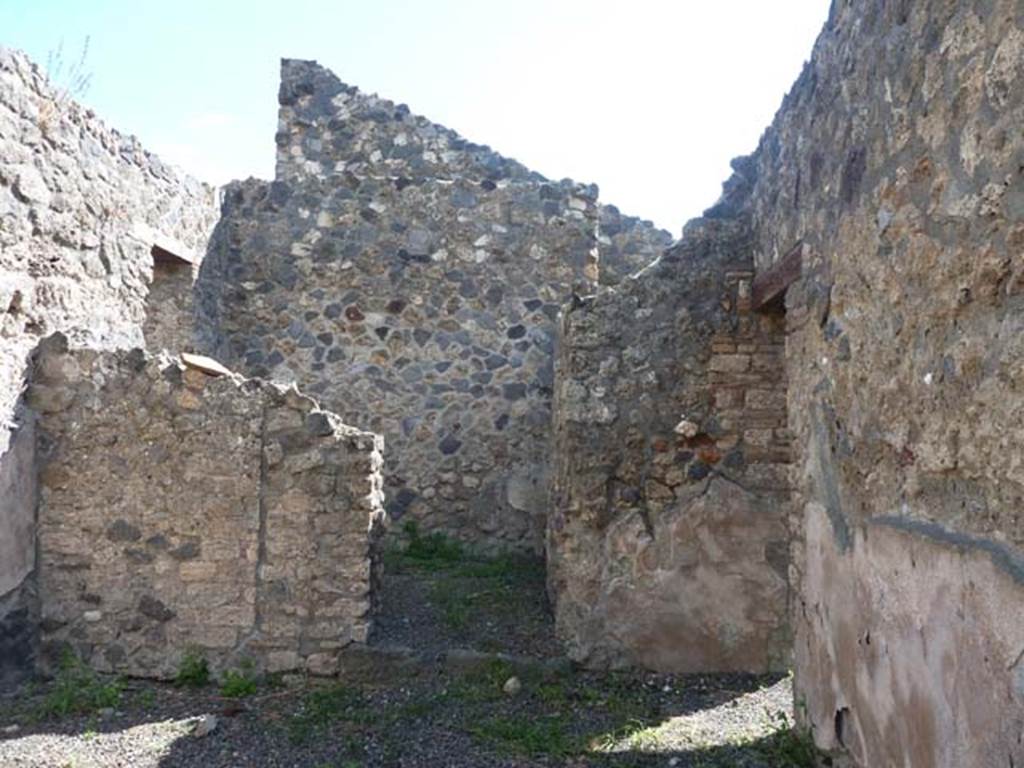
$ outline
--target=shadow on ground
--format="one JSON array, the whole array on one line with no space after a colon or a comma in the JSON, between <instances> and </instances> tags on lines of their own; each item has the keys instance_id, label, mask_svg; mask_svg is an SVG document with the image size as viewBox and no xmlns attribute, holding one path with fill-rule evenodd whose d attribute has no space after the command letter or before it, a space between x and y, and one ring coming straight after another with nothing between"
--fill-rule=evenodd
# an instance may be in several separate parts
<instances>
[{"instance_id":1,"label":"shadow on ground","mask_svg":"<svg viewBox=\"0 0 1024 768\"><path fill-rule=\"evenodd\" d=\"M196 689L129 680L112 706L58 714L49 709L54 682L0 704L0 764L23 766L74 766L130 765L143 767L218 766L301 766L305 768L372 766L811 766L807 744L789 728L789 679L732 676L672 677L641 675L598 675L576 670L516 669L505 662L489 661L456 672L435 665L385 680L366 677L358 682L312 680L264 681L243 698L226 697L212 684ZM205 736L193 735L202 716L214 715L217 725ZM522 690L511 696L505 689L510 677L518 678Z\"/></svg>"},{"instance_id":2,"label":"shadow on ground","mask_svg":"<svg viewBox=\"0 0 1024 768\"><path fill-rule=\"evenodd\" d=\"M815 763L808 741L792 730L792 692L789 678L742 675L668 676L637 673L593 673L560 660L545 596L542 563L517 556L476 557L445 538L412 533L404 547L389 551L384 592L386 603L370 645L344 655L342 676L328 680L295 676L258 679L250 669L231 670L216 684L207 680L205 664L195 657L179 685L104 679L71 660L56 679L0 701L0 765L23 768L131 765L144 768L245 766L295 768L538 766L664 766L807 768ZM200 721L212 731L197 736Z\"/></svg>"}]
</instances>

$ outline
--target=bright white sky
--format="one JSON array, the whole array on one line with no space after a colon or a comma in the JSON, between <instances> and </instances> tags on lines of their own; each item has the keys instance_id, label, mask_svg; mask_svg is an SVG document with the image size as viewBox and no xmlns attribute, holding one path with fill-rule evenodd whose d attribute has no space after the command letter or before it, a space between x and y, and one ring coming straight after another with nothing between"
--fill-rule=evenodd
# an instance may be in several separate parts
<instances>
[{"instance_id":1,"label":"bright white sky","mask_svg":"<svg viewBox=\"0 0 1024 768\"><path fill-rule=\"evenodd\" d=\"M77 53L86 35L92 38L86 65L94 80L83 100L119 130L137 134L146 146L199 178L216 184L245 176L272 177L279 58L316 58L348 83L376 92L552 177L599 183L603 200L679 234L682 224L715 202L732 157L751 152L801 68L827 15L829 0L454 0L173 0L0 0L0 44L25 50L42 64L63 37L66 59Z\"/></svg>"}]
</instances>

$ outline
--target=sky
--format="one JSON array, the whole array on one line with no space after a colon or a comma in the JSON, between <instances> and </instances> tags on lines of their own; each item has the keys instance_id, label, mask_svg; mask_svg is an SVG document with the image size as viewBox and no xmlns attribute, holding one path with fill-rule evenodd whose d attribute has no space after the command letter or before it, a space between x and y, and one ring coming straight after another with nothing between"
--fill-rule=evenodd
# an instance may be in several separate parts
<instances>
[{"instance_id":1,"label":"sky","mask_svg":"<svg viewBox=\"0 0 1024 768\"><path fill-rule=\"evenodd\" d=\"M603 201L679 234L682 224L715 202L733 157L751 152L802 67L827 16L829 0L325 0L19 0L0 0L0 44L24 50L42 66L63 41L63 59L75 60L90 39L84 68L92 82L80 99L121 132L136 134L147 148L200 179L217 185L238 177L273 178L279 59L316 59L348 83L375 92L551 177L598 183Z\"/></svg>"}]
</instances>

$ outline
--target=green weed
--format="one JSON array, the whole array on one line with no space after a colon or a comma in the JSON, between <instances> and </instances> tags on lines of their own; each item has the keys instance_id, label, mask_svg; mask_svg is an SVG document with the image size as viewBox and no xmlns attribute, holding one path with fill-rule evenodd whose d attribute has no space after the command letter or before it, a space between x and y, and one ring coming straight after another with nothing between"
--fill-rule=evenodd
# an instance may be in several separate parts
<instances>
[{"instance_id":1,"label":"green weed","mask_svg":"<svg viewBox=\"0 0 1024 768\"><path fill-rule=\"evenodd\" d=\"M579 736L572 733L571 721L566 715L547 715L538 717L522 716L498 716L487 719L469 729L473 735L503 751L534 757L547 757L564 758L580 753L584 746Z\"/></svg>"},{"instance_id":2,"label":"green weed","mask_svg":"<svg viewBox=\"0 0 1024 768\"><path fill-rule=\"evenodd\" d=\"M205 686L209 681L210 674L207 661L194 649L189 649L182 658L174 682L176 686L197 688Z\"/></svg>"},{"instance_id":3,"label":"green weed","mask_svg":"<svg viewBox=\"0 0 1024 768\"><path fill-rule=\"evenodd\" d=\"M758 749L771 761L771 765L781 768L814 768L819 752L814 744L811 732L800 728L790 722L785 712L778 711L774 719L779 728L772 735L758 745Z\"/></svg>"},{"instance_id":4,"label":"green weed","mask_svg":"<svg viewBox=\"0 0 1024 768\"><path fill-rule=\"evenodd\" d=\"M403 528L407 538L407 542L401 553L404 558L415 561L419 565L424 567L439 568L461 561L467 556L462 544L439 532L424 535L420 533L415 521L408 521Z\"/></svg>"},{"instance_id":5,"label":"green weed","mask_svg":"<svg viewBox=\"0 0 1024 768\"><path fill-rule=\"evenodd\" d=\"M221 695L228 698L241 698L256 694L258 687L258 681L253 668L253 661L246 659L241 664L239 669L227 671L222 678L220 690Z\"/></svg>"},{"instance_id":6,"label":"green weed","mask_svg":"<svg viewBox=\"0 0 1024 768\"><path fill-rule=\"evenodd\" d=\"M42 701L39 714L43 716L61 716L93 712L100 709L117 707L121 700L123 685L120 680L103 681L88 667L71 652L67 650L62 656L59 669L52 688Z\"/></svg>"},{"instance_id":7,"label":"green weed","mask_svg":"<svg viewBox=\"0 0 1024 768\"><path fill-rule=\"evenodd\" d=\"M299 710L289 718L287 725L289 736L293 742L299 743L337 722L346 722L364 725L372 722L374 718L362 693L356 689L340 684L312 689L306 696Z\"/></svg>"}]
</instances>

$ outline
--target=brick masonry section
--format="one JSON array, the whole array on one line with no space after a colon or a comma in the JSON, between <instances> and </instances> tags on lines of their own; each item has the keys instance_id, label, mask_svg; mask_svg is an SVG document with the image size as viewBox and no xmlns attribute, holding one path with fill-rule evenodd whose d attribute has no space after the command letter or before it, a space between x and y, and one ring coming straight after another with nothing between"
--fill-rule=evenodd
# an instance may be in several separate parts
<instances>
[{"instance_id":1,"label":"brick masonry section","mask_svg":"<svg viewBox=\"0 0 1024 768\"><path fill-rule=\"evenodd\" d=\"M787 427L785 352L786 319L783 313L752 313L746 297L749 293L749 274L734 273L729 276L735 280L737 319L734 326L713 336L708 370L716 417L722 433L715 443L725 451L741 444L745 463L760 467L768 486L784 485L786 481L784 468L791 460L791 436Z\"/></svg>"},{"instance_id":2,"label":"brick masonry section","mask_svg":"<svg viewBox=\"0 0 1024 768\"><path fill-rule=\"evenodd\" d=\"M554 599L557 629L571 656L591 667L643 666L669 672L762 671L785 668L788 656L788 456L784 363L784 319L750 312L749 232L741 222L703 222L645 272L568 310L563 320L555 387L555 504L548 522L549 591Z\"/></svg>"},{"instance_id":3,"label":"brick masonry section","mask_svg":"<svg viewBox=\"0 0 1024 768\"><path fill-rule=\"evenodd\" d=\"M170 677L187 650L199 651L216 670L248 658L269 671L300 669L322 674L333 673L339 648L367 638L374 543L381 518L381 437L349 428L296 391L217 372L201 363L185 365L166 356L150 357L140 350L105 353L88 350L68 351L63 336L47 338L36 353L28 402L39 414L41 476L38 529L40 558L38 568L44 661L51 662L67 645L97 669L151 677Z\"/></svg>"}]
</instances>

